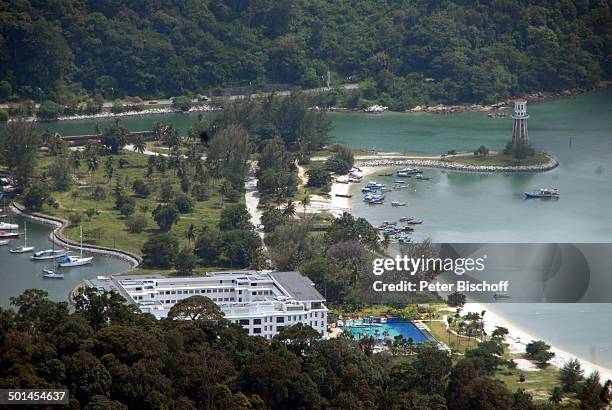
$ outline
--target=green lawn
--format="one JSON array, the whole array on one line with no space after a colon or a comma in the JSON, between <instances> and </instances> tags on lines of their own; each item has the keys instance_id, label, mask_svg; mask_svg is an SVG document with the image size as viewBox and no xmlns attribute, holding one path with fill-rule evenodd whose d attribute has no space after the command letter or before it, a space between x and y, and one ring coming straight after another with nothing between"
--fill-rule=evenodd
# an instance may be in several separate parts
<instances>
[{"instance_id":1,"label":"green lawn","mask_svg":"<svg viewBox=\"0 0 612 410\"><path fill-rule=\"evenodd\" d=\"M482 166L519 166L542 165L548 163L549 159L544 153L538 152L534 156L519 160L510 155L505 155L501 154L499 155L477 156L462 156L443 159L442 161L467 165Z\"/></svg>"},{"instance_id":2,"label":"green lawn","mask_svg":"<svg viewBox=\"0 0 612 410\"><path fill-rule=\"evenodd\" d=\"M118 155L112 155L115 166L115 174L110 182L104 175L104 166L107 156L100 156L100 165L93 178L94 184L105 187L107 198L97 203L90 198L91 187L78 189L78 185L90 185L92 180L87 171L84 161L75 172L77 181L67 192L53 192L52 195L59 204L58 209L45 205L42 212L51 215L67 219L74 213L81 214L85 242L93 244L117 248L140 254L142 246L150 236L158 232L158 227L152 217L151 212L159 203L158 198L159 192L158 187L160 183L171 183L175 193L180 192L179 181L172 170L168 170L163 178L156 172L150 180L145 179L147 157L138 153L125 152ZM181 215L180 220L172 229L179 239L182 246L187 245L186 230L192 222L196 228L196 235L203 225L217 225L224 202L218 190L220 180L215 183L209 182L210 199L204 202L195 202L194 210L190 213ZM112 194L117 180L121 181L127 193L136 200L135 214L142 212L141 207L146 206L147 229L139 233L130 233L125 226L125 218L114 207L114 198ZM131 184L137 177L147 181L154 190L148 198L137 197L132 191ZM71 226L64 230L67 238L79 241L79 226ZM55 158L44 155L39 162L39 169L45 169ZM98 214L89 219L85 213L88 208L97 208ZM129 165L122 169L118 169L118 161L121 157L129 161ZM78 191L78 196L75 200L71 194ZM129 178L129 186L125 186L125 177ZM242 195L240 201L245 201Z\"/></svg>"}]
</instances>

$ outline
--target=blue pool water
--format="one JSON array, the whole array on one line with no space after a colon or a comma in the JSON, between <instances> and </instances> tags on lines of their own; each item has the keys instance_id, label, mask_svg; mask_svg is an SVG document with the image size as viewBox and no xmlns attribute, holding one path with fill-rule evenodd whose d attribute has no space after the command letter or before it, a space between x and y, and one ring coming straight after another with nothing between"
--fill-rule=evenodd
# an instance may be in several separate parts
<instances>
[{"instance_id":1,"label":"blue pool water","mask_svg":"<svg viewBox=\"0 0 612 410\"><path fill-rule=\"evenodd\" d=\"M345 332L349 332L358 340L368 336L380 340L387 338L393 339L396 336L402 335L406 339L411 338L415 344L425 342L432 341L432 339L421 331L411 322L403 322L381 323L380 326L356 327L357 324L363 324L363 321L357 320L349 320L342 329Z\"/></svg>"}]
</instances>

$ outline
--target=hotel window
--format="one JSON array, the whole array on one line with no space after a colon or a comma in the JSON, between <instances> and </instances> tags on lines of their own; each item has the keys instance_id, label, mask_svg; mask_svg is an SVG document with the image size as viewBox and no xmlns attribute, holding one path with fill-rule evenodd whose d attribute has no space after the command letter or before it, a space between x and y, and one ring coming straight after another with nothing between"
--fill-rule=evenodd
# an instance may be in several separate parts
<instances>
[{"instance_id":1,"label":"hotel window","mask_svg":"<svg viewBox=\"0 0 612 410\"><path fill-rule=\"evenodd\" d=\"M174 294L172 295L176 294L176 291L171 291L171 294Z\"/></svg>"},{"instance_id":2,"label":"hotel window","mask_svg":"<svg viewBox=\"0 0 612 410\"><path fill-rule=\"evenodd\" d=\"M277 317L276 319L276 323L283 323L285 322L284 317Z\"/></svg>"},{"instance_id":3,"label":"hotel window","mask_svg":"<svg viewBox=\"0 0 612 410\"><path fill-rule=\"evenodd\" d=\"M277 331L280 332L284 330L284 326L277 326Z\"/></svg>"},{"instance_id":4,"label":"hotel window","mask_svg":"<svg viewBox=\"0 0 612 410\"><path fill-rule=\"evenodd\" d=\"M262 323L261 319L254 319L253 323L257 325L261 324Z\"/></svg>"},{"instance_id":5,"label":"hotel window","mask_svg":"<svg viewBox=\"0 0 612 410\"><path fill-rule=\"evenodd\" d=\"M261 328L253 328L253 334L261 334Z\"/></svg>"},{"instance_id":6,"label":"hotel window","mask_svg":"<svg viewBox=\"0 0 612 410\"><path fill-rule=\"evenodd\" d=\"M248 327L249 323L249 320L247 319L240 319L239 324L242 325L247 325Z\"/></svg>"}]
</instances>

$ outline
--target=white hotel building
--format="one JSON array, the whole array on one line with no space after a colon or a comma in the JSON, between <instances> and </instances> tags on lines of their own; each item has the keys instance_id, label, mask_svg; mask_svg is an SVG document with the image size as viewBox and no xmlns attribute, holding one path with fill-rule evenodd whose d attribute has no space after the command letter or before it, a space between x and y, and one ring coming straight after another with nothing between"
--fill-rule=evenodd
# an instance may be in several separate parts
<instances>
[{"instance_id":1,"label":"white hotel building","mask_svg":"<svg viewBox=\"0 0 612 410\"><path fill-rule=\"evenodd\" d=\"M210 273L205 276L183 277L168 277L160 275L131 275L107 277L100 277L86 281L87 285L103 290L119 292L129 301L137 305L142 312L152 314L158 318L166 317L170 308L177 302L195 295L206 296L218 305L229 321L241 325L249 334L271 338L287 327L300 323L309 325L323 336L327 336L327 310L323 297L315 288L313 283L306 277L297 272L270 272L242 271L240 272L218 272Z\"/></svg>"}]
</instances>

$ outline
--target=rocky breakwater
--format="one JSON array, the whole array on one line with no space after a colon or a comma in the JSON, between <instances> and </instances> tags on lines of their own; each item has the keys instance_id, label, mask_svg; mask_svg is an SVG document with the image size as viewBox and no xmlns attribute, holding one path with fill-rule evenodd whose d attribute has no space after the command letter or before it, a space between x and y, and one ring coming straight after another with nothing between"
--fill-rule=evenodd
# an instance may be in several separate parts
<instances>
[{"instance_id":1,"label":"rocky breakwater","mask_svg":"<svg viewBox=\"0 0 612 410\"><path fill-rule=\"evenodd\" d=\"M546 154L548 160L545 164L512 166L478 165L473 165L434 159L402 159L384 158L368 160L354 163L356 167L382 167L403 166L445 169L456 171L469 172L483 172L487 173L494 172L544 172L555 168L560 164L553 156Z\"/></svg>"}]
</instances>

